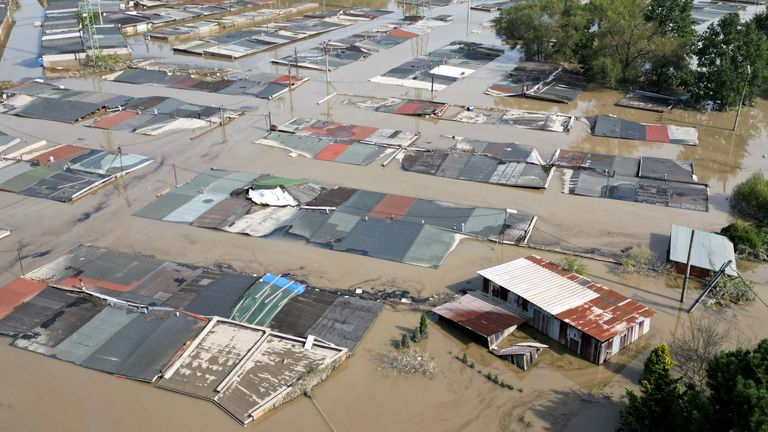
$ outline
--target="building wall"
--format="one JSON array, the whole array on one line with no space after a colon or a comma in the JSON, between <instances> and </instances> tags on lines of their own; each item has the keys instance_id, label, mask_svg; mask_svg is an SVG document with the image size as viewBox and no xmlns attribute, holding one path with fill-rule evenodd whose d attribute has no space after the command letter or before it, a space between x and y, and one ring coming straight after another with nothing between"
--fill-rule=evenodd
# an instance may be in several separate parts
<instances>
[{"instance_id":1,"label":"building wall","mask_svg":"<svg viewBox=\"0 0 768 432\"><path fill-rule=\"evenodd\" d=\"M512 311L526 318L529 325L545 334L551 338L559 342L567 348L593 363L600 365L608 359L649 331L650 327L650 318L645 319L613 338L602 342L572 326L560 320L514 293L507 290L484 278L483 285L483 292L495 298L505 301Z\"/></svg>"}]
</instances>

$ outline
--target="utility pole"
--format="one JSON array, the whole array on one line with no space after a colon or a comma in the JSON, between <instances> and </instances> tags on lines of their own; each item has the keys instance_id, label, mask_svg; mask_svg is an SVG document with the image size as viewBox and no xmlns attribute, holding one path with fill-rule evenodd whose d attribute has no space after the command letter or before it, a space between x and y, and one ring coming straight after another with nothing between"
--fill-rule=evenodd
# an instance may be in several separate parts
<instances>
[{"instance_id":1,"label":"utility pole","mask_svg":"<svg viewBox=\"0 0 768 432\"><path fill-rule=\"evenodd\" d=\"M22 261L21 254L21 246L17 247L17 253L18 261L20 268L21 276L23 277L25 274Z\"/></svg>"},{"instance_id":2,"label":"utility pole","mask_svg":"<svg viewBox=\"0 0 768 432\"><path fill-rule=\"evenodd\" d=\"M227 138L225 128L225 122L223 105L220 105L220 124L222 132L222 142L225 143L227 142Z\"/></svg>"},{"instance_id":3,"label":"utility pole","mask_svg":"<svg viewBox=\"0 0 768 432\"><path fill-rule=\"evenodd\" d=\"M691 229L691 234L687 257L685 277L684 278L684 282L681 294L680 303L684 303L690 275L691 263L691 258L694 240L695 234L695 229Z\"/></svg>"},{"instance_id":4,"label":"utility pole","mask_svg":"<svg viewBox=\"0 0 768 432\"><path fill-rule=\"evenodd\" d=\"M740 116L740 114L744 100L747 87L751 73L751 67L747 64L747 75L745 80L741 97L733 127L731 131L736 131L738 123Z\"/></svg>"},{"instance_id":5,"label":"utility pole","mask_svg":"<svg viewBox=\"0 0 768 432\"><path fill-rule=\"evenodd\" d=\"M174 178L174 183L175 187L178 187L178 183L176 167L175 163L172 165Z\"/></svg>"}]
</instances>

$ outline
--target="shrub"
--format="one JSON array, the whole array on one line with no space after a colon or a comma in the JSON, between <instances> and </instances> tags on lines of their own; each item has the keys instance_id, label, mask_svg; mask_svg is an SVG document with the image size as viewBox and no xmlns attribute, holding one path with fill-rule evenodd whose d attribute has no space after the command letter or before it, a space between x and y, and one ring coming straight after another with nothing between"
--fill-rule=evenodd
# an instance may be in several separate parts
<instances>
[{"instance_id":1,"label":"shrub","mask_svg":"<svg viewBox=\"0 0 768 432\"><path fill-rule=\"evenodd\" d=\"M463 353L463 355L461 359L462 363L467 364L468 362L468 358L466 353L467 352Z\"/></svg>"},{"instance_id":2,"label":"shrub","mask_svg":"<svg viewBox=\"0 0 768 432\"><path fill-rule=\"evenodd\" d=\"M420 319L419 325L419 329L422 339L423 339L427 338L428 334L428 319L426 313L422 313Z\"/></svg>"},{"instance_id":3,"label":"shrub","mask_svg":"<svg viewBox=\"0 0 768 432\"><path fill-rule=\"evenodd\" d=\"M421 341L422 337L420 330L421 329L417 326L414 330L411 338L413 342L417 342Z\"/></svg>"},{"instance_id":4,"label":"shrub","mask_svg":"<svg viewBox=\"0 0 768 432\"><path fill-rule=\"evenodd\" d=\"M583 276L587 275L587 265L583 261L576 257L570 256L566 256L559 261L559 265L568 271Z\"/></svg>"},{"instance_id":5,"label":"shrub","mask_svg":"<svg viewBox=\"0 0 768 432\"><path fill-rule=\"evenodd\" d=\"M762 222L768 221L768 179L765 178L762 172L757 172L746 180L734 188L730 203L732 209L737 213L743 216Z\"/></svg>"},{"instance_id":6,"label":"shrub","mask_svg":"<svg viewBox=\"0 0 768 432\"><path fill-rule=\"evenodd\" d=\"M728 238L734 245L737 255L746 259L761 261L768 259L766 252L768 244L768 236L765 229L758 228L748 223L737 221L722 228L720 233Z\"/></svg>"},{"instance_id":7,"label":"shrub","mask_svg":"<svg viewBox=\"0 0 768 432\"><path fill-rule=\"evenodd\" d=\"M403 348L410 348L410 340L407 334L405 333L403 333L401 337L400 343L400 347Z\"/></svg>"},{"instance_id":8,"label":"shrub","mask_svg":"<svg viewBox=\"0 0 768 432\"><path fill-rule=\"evenodd\" d=\"M626 253L619 259L622 266L622 271L629 273L649 273L657 269L657 259L654 253L647 247L636 248Z\"/></svg>"},{"instance_id":9,"label":"shrub","mask_svg":"<svg viewBox=\"0 0 768 432\"><path fill-rule=\"evenodd\" d=\"M469 365L470 368L473 369L475 368L475 364L474 362L470 362Z\"/></svg>"},{"instance_id":10,"label":"shrub","mask_svg":"<svg viewBox=\"0 0 768 432\"><path fill-rule=\"evenodd\" d=\"M740 278L721 278L717 283L717 285L712 289L708 295L714 302L724 306L728 306L732 303L737 304L752 301L756 298L753 289L753 283L750 281L744 281Z\"/></svg>"}]
</instances>

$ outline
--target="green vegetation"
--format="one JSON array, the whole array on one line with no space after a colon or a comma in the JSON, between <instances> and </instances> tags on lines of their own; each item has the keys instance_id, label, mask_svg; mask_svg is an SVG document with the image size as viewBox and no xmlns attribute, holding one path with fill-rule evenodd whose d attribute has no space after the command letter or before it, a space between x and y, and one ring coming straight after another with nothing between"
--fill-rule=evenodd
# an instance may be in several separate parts
<instances>
[{"instance_id":1,"label":"green vegetation","mask_svg":"<svg viewBox=\"0 0 768 432\"><path fill-rule=\"evenodd\" d=\"M739 15L732 13L726 15L707 29L701 36L696 54L698 66L694 86L690 89L694 100L700 102L713 101L722 111L738 107L743 93L745 102L750 103L764 86L768 75L768 43L765 36L758 31L754 22L741 22Z\"/></svg>"},{"instance_id":2,"label":"green vegetation","mask_svg":"<svg viewBox=\"0 0 768 432\"><path fill-rule=\"evenodd\" d=\"M0 91L3 91L13 86L14 82L10 80L3 80L1 81L0 82Z\"/></svg>"},{"instance_id":3,"label":"green vegetation","mask_svg":"<svg viewBox=\"0 0 768 432\"><path fill-rule=\"evenodd\" d=\"M759 228L749 223L737 221L722 228L720 233L728 238L734 245L735 251L738 257L755 261L764 261L768 260L768 234L764 228Z\"/></svg>"},{"instance_id":4,"label":"green vegetation","mask_svg":"<svg viewBox=\"0 0 768 432\"><path fill-rule=\"evenodd\" d=\"M729 306L733 304L740 304L752 301L756 298L754 292L753 287L754 283L740 278L721 278L710 292L707 297L720 306Z\"/></svg>"},{"instance_id":5,"label":"green vegetation","mask_svg":"<svg viewBox=\"0 0 768 432\"><path fill-rule=\"evenodd\" d=\"M421 315L419 324L415 327L412 335L411 340L416 343L427 338L428 336L428 319L425 312L421 314Z\"/></svg>"},{"instance_id":6,"label":"green vegetation","mask_svg":"<svg viewBox=\"0 0 768 432\"><path fill-rule=\"evenodd\" d=\"M584 4L577 0L531 0L506 8L494 22L496 33L508 40L520 42L527 60L554 62L578 66L588 78L612 88L630 87L669 94L690 93L695 103L712 102L715 109L729 110L737 107L743 95L745 103L750 103L768 81L768 13L757 14L751 21L742 23L736 13L725 15L699 36L695 30L692 14L693 0L592 0ZM695 72L690 65L697 64Z\"/></svg>"},{"instance_id":7,"label":"green vegetation","mask_svg":"<svg viewBox=\"0 0 768 432\"><path fill-rule=\"evenodd\" d=\"M571 256L567 256L559 261L559 265L568 271L582 276L586 276L588 270L587 265L583 261L576 257Z\"/></svg>"},{"instance_id":8,"label":"green vegetation","mask_svg":"<svg viewBox=\"0 0 768 432\"><path fill-rule=\"evenodd\" d=\"M647 247L644 246L637 249L634 249L624 254L620 259L620 263L622 266L622 271L626 273L640 273L647 274L652 272L658 270L658 265L657 258L653 252Z\"/></svg>"},{"instance_id":9,"label":"green vegetation","mask_svg":"<svg viewBox=\"0 0 768 432\"><path fill-rule=\"evenodd\" d=\"M706 382L702 385L682 381L672 375L673 360L666 345L662 344L653 349L646 362L640 382L640 395L627 388L628 405L621 412L620 431L629 432L658 431L747 431L768 429L768 382L765 378L768 374L768 339L763 339L753 350L741 349L719 352L708 361L706 369Z\"/></svg>"},{"instance_id":10,"label":"green vegetation","mask_svg":"<svg viewBox=\"0 0 768 432\"><path fill-rule=\"evenodd\" d=\"M757 172L735 187L733 191L730 203L732 210L740 215L760 223L764 223L768 222L768 179L766 179L762 172Z\"/></svg>"}]
</instances>

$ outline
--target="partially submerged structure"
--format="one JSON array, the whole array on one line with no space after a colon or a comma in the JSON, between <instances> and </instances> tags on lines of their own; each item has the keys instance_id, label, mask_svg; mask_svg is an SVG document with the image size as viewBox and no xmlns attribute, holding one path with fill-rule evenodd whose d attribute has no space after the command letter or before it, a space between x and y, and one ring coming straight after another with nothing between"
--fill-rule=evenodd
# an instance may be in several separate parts
<instances>
[{"instance_id":1,"label":"partially submerged structure","mask_svg":"<svg viewBox=\"0 0 768 432\"><path fill-rule=\"evenodd\" d=\"M471 291L455 300L436 307L431 310L443 320L446 320L468 330L483 339L491 353L513 363L521 369L526 370L533 364L543 349L548 346L533 342L520 344L510 347L500 347L506 337L513 333L518 327L526 322L526 317L515 313L502 302L497 299L491 298L475 291Z\"/></svg>"},{"instance_id":2,"label":"partially submerged structure","mask_svg":"<svg viewBox=\"0 0 768 432\"><path fill-rule=\"evenodd\" d=\"M434 117L439 119L478 124L493 124L556 132L569 132L576 119L575 116L552 112L524 111L520 110L456 105L431 101L410 99L388 98L353 97L348 100L361 108L381 112L401 115Z\"/></svg>"},{"instance_id":3,"label":"partially submerged structure","mask_svg":"<svg viewBox=\"0 0 768 432\"><path fill-rule=\"evenodd\" d=\"M455 41L448 45L424 55L411 60L381 75L370 79L371 82L398 85L429 90L439 91L451 84L469 75L501 56L504 52L503 48L464 41Z\"/></svg>"},{"instance_id":4,"label":"partially submerged structure","mask_svg":"<svg viewBox=\"0 0 768 432\"><path fill-rule=\"evenodd\" d=\"M692 162L652 157L642 157L638 158L580 152L558 149L554 155L550 165L563 169L563 192L576 195L604 198L698 211L708 211L709 189L707 185L699 182L694 172L694 166Z\"/></svg>"},{"instance_id":5,"label":"partially submerged structure","mask_svg":"<svg viewBox=\"0 0 768 432\"><path fill-rule=\"evenodd\" d=\"M730 261L730 265L725 268L725 273L730 276L737 276L736 259L732 242L726 236L673 224L671 230L668 258L677 273L685 274L689 258L691 267L690 274L696 276L706 276L713 272L717 272L725 264Z\"/></svg>"},{"instance_id":6,"label":"partially submerged structure","mask_svg":"<svg viewBox=\"0 0 768 432\"><path fill-rule=\"evenodd\" d=\"M280 126L276 127L276 131L270 133L255 143L285 149L302 156L313 159L359 165L367 165L378 159L385 154L409 146L419 138L419 134L400 130L388 129L303 118L296 118Z\"/></svg>"},{"instance_id":7,"label":"partially submerged structure","mask_svg":"<svg viewBox=\"0 0 768 432\"><path fill-rule=\"evenodd\" d=\"M260 278L244 274L220 271L86 246L81 246L54 261L0 288L0 334L14 337L13 346L96 370L146 382L154 382L160 378L159 387L212 401L241 423L246 424L325 379L359 342L382 308L378 303L314 290L282 277L267 275ZM244 322L255 315L266 324L279 321L280 334L265 326L255 326ZM292 287L295 297L277 301L279 290ZM228 319L229 316L244 318L243 322Z\"/></svg>"},{"instance_id":8,"label":"partially submerged structure","mask_svg":"<svg viewBox=\"0 0 768 432\"><path fill-rule=\"evenodd\" d=\"M403 155L402 166L403 170L442 177L473 181L492 184L543 189L547 187L552 174L551 170L542 159L536 150L529 146L515 143L501 143L467 139L463 139L451 150L421 151L408 151Z\"/></svg>"},{"instance_id":9,"label":"partially submerged structure","mask_svg":"<svg viewBox=\"0 0 768 432\"><path fill-rule=\"evenodd\" d=\"M309 50L271 60L272 63L318 70L335 70L343 66L362 60L379 51L393 47L407 41L418 37L426 32L423 28L412 25L405 26L405 23L387 25L382 28L360 32L348 37L327 42L322 46L313 48Z\"/></svg>"},{"instance_id":10,"label":"partially submerged structure","mask_svg":"<svg viewBox=\"0 0 768 432\"><path fill-rule=\"evenodd\" d=\"M670 125L664 124L649 124L631 121L611 116L600 115L595 117L586 117L585 119L590 126L590 130L594 136L602 137L655 142L685 145L698 145L698 132L697 128Z\"/></svg>"},{"instance_id":11,"label":"partially submerged structure","mask_svg":"<svg viewBox=\"0 0 768 432\"><path fill-rule=\"evenodd\" d=\"M651 317L656 313L647 307L614 291L534 255L509 262L477 272L483 279L483 292L504 303L515 313L525 318L527 323L582 357L599 365L649 331Z\"/></svg>"},{"instance_id":12,"label":"partially submerged structure","mask_svg":"<svg viewBox=\"0 0 768 432\"><path fill-rule=\"evenodd\" d=\"M346 358L347 350L317 340L297 338L274 332L267 328L247 325L214 317L177 360L166 368L157 387L212 401L236 420L244 425L260 417L269 410L295 397L327 376L333 368Z\"/></svg>"},{"instance_id":13,"label":"partially submerged structure","mask_svg":"<svg viewBox=\"0 0 768 432\"><path fill-rule=\"evenodd\" d=\"M583 91L588 87L586 81L576 74L567 70L562 66L554 64L530 62L519 62L514 69L507 73L504 79L494 84L486 90L486 94L497 96L521 96L553 102L568 103L574 100Z\"/></svg>"},{"instance_id":14,"label":"partially submerged structure","mask_svg":"<svg viewBox=\"0 0 768 432\"><path fill-rule=\"evenodd\" d=\"M244 112L215 107L193 104L173 98L161 96L154 96L138 98L94 91L76 91L37 81L29 81L4 91L4 100L0 106L0 113L36 119L72 123L79 123L102 129L119 130L148 135L155 135L174 130L206 127L235 119Z\"/></svg>"},{"instance_id":15,"label":"partially submerged structure","mask_svg":"<svg viewBox=\"0 0 768 432\"><path fill-rule=\"evenodd\" d=\"M93 28L93 34L84 30L82 26L78 0L48 0L46 4L45 14L41 34L40 57L45 68L58 68L75 69L85 64L89 56L97 54L89 51L92 46L90 38L95 36L100 55L113 55L125 58L131 58L131 48L117 26L108 23L98 22Z\"/></svg>"},{"instance_id":16,"label":"partially submerged structure","mask_svg":"<svg viewBox=\"0 0 768 432\"><path fill-rule=\"evenodd\" d=\"M8 156L0 161L0 190L13 193L63 202L73 201L109 183L115 179L152 163L152 159L141 155L114 153L72 145L62 145L40 149L37 144L31 144L29 152L22 149L14 153L15 160Z\"/></svg>"},{"instance_id":17,"label":"partially submerged structure","mask_svg":"<svg viewBox=\"0 0 768 432\"><path fill-rule=\"evenodd\" d=\"M309 17L297 18L282 22L276 22L269 25L254 27L174 45L172 50L182 53L225 58L233 60L315 36L324 33L351 25L362 20L373 19L392 12L369 10L369 13L358 13L351 15L343 13L326 17Z\"/></svg>"},{"instance_id":18,"label":"partially submerged structure","mask_svg":"<svg viewBox=\"0 0 768 432\"><path fill-rule=\"evenodd\" d=\"M680 98L643 91L635 90L629 93L616 103L617 106L625 107L661 113L671 110L676 104L680 102Z\"/></svg>"},{"instance_id":19,"label":"partially submerged structure","mask_svg":"<svg viewBox=\"0 0 768 432\"><path fill-rule=\"evenodd\" d=\"M514 243L526 243L537 218L508 209L474 208L404 196L339 187L326 187L302 180L241 172L211 170L174 189L135 213L146 218L181 223L262 237L302 239L314 245L334 250L427 267L438 267L460 240L467 237Z\"/></svg>"},{"instance_id":20,"label":"partially submerged structure","mask_svg":"<svg viewBox=\"0 0 768 432\"><path fill-rule=\"evenodd\" d=\"M193 73L180 71L168 67L154 66L154 68L140 67L132 67L111 75L107 79L118 82L166 87L231 95L250 95L261 99L272 100L292 90L309 81L307 77L261 73L251 75L246 78L232 79L228 78L208 79L202 76L198 76Z\"/></svg>"},{"instance_id":21,"label":"partially submerged structure","mask_svg":"<svg viewBox=\"0 0 768 432\"><path fill-rule=\"evenodd\" d=\"M490 350L493 354L514 364L519 368L523 370L528 370L538 358L544 349L548 348L550 346L536 342L521 342L505 348L499 348L495 347Z\"/></svg>"}]
</instances>

